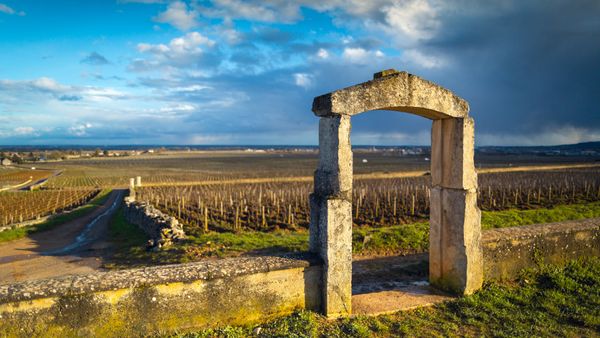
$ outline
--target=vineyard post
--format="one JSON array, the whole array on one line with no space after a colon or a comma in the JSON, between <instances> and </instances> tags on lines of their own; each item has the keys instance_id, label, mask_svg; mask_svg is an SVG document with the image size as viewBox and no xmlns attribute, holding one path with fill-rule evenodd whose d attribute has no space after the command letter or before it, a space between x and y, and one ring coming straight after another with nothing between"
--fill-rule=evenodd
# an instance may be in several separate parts
<instances>
[{"instance_id":1,"label":"vineyard post","mask_svg":"<svg viewBox=\"0 0 600 338\"><path fill-rule=\"evenodd\" d=\"M208 207L205 207L204 210L204 232L207 233L208 233L209 229L208 218Z\"/></svg>"}]
</instances>

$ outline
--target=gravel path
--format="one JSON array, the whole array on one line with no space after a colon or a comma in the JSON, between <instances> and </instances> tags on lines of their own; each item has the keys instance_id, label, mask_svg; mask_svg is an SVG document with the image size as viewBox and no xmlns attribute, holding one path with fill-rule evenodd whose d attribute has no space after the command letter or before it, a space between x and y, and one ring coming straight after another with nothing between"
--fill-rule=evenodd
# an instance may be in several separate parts
<instances>
[{"instance_id":1,"label":"gravel path","mask_svg":"<svg viewBox=\"0 0 600 338\"><path fill-rule=\"evenodd\" d=\"M115 190L110 195L106 202L91 213L44 232L36 233L21 239L0 244L0 284L5 284L22 281L39 279L72 274L82 274L100 270L102 259L110 253L110 246L106 239L109 221L116 210L124 195L124 190Z\"/></svg>"}]
</instances>

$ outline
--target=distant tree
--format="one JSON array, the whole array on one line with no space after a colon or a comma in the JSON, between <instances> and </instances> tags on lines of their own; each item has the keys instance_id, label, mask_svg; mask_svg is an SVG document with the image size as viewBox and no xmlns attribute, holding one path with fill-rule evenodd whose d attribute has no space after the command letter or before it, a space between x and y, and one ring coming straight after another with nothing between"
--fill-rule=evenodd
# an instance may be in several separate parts
<instances>
[{"instance_id":1,"label":"distant tree","mask_svg":"<svg viewBox=\"0 0 600 338\"><path fill-rule=\"evenodd\" d=\"M11 160L14 163L18 164L22 164L23 162L22 158L17 154L16 153L12 155Z\"/></svg>"},{"instance_id":2,"label":"distant tree","mask_svg":"<svg viewBox=\"0 0 600 338\"><path fill-rule=\"evenodd\" d=\"M104 150L103 153L104 156L108 156L109 155L109 151L108 150Z\"/></svg>"},{"instance_id":3,"label":"distant tree","mask_svg":"<svg viewBox=\"0 0 600 338\"><path fill-rule=\"evenodd\" d=\"M63 158L63 153L58 151L53 151L48 154L47 155L47 159L50 160L59 160Z\"/></svg>"},{"instance_id":4,"label":"distant tree","mask_svg":"<svg viewBox=\"0 0 600 338\"><path fill-rule=\"evenodd\" d=\"M96 148L94 152L94 155L92 156L98 157L100 155L101 151L99 148Z\"/></svg>"},{"instance_id":5,"label":"distant tree","mask_svg":"<svg viewBox=\"0 0 600 338\"><path fill-rule=\"evenodd\" d=\"M39 160L39 157L34 154L33 152L29 152L28 157L27 155L27 160L33 162L35 162Z\"/></svg>"}]
</instances>

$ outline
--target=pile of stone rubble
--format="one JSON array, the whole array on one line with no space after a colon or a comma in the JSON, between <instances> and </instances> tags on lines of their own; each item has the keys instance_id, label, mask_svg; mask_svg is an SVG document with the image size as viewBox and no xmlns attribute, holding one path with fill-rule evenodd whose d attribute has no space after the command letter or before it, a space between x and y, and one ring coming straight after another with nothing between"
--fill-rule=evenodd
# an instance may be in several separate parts
<instances>
[{"instance_id":1,"label":"pile of stone rubble","mask_svg":"<svg viewBox=\"0 0 600 338\"><path fill-rule=\"evenodd\" d=\"M147 202L141 201L136 201L133 193L125 199L125 217L127 221L140 227L150 238L147 245L149 249L157 250L164 246L168 246L185 238L185 233L182 226L176 218L168 215L159 210Z\"/></svg>"}]
</instances>

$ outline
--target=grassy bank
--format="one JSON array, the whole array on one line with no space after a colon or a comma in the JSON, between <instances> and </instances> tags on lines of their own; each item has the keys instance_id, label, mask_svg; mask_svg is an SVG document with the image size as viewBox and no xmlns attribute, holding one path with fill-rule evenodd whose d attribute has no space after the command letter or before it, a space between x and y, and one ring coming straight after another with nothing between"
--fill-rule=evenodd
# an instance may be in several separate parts
<instances>
[{"instance_id":1,"label":"grassy bank","mask_svg":"<svg viewBox=\"0 0 600 338\"><path fill-rule=\"evenodd\" d=\"M409 253L426 251L428 247L429 222L377 228L354 228L353 233L353 253L361 255L397 253ZM530 225L534 224L558 222L600 217L600 201L580 204L562 205L551 208L524 210L511 209L502 211L482 211L482 230L488 229Z\"/></svg>"},{"instance_id":2,"label":"grassy bank","mask_svg":"<svg viewBox=\"0 0 600 338\"><path fill-rule=\"evenodd\" d=\"M576 337L600 337L600 259L592 258L584 261L574 261L564 266L542 266L534 270L525 271L518 281L508 284L489 284L474 295L432 307L375 317L363 317L349 318L331 321L315 313L304 311L256 327L227 327L183 334L178 337L250 337L254 336L269 337L435 337L461 336L474 337L484 336L507 337L554 337L559 336Z\"/></svg>"},{"instance_id":3,"label":"grassy bank","mask_svg":"<svg viewBox=\"0 0 600 338\"><path fill-rule=\"evenodd\" d=\"M219 256L236 254L244 252L293 251L307 250L308 236L307 231L297 232L286 232L280 231L272 233L251 232L229 233L211 233L191 238L189 243L196 248L188 253L192 255ZM425 252L428 248L429 226L428 222L377 228L366 227L362 228L356 226L353 230L353 253L360 255ZM523 210L513 210L482 212L482 228L486 229L582 219L587 218L600 217L600 201L582 204L563 205L547 209Z\"/></svg>"},{"instance_id":4,"label":"grassy bank","mask_svg":"<svg viewBox=\"0 0 600 338\"><path fill-rule=\"evenodd\" d=\"M308 231L303 229L296 231L279 230L272 232L243 231L235 233L215 233L188 232L188 238L182 243L149 254L142 246L124 246L112 267L127 265L134 262L143 263L173 263L193 261L205 258L235 256L244 254L255 255L273 254L287 252L304 251L308 249ZM424 252L428 249L429 224L425 222L385 227L354 227L353 232L353 251L355 255L369 255L406 254ZM482 228L486 229L581 219L585 218L600 217L600 201L581 204L563 205L547 209L491 211L482 213Z\"/></svg>"},{"instance_id":5,"label":"grassy bank","mask_svg":"<svg viewBox=\"0 0 600 338\"><path fill-rule=\"evenodd\" d=\"M0 232L0 242L4 242L21 238L33 233L49 230L57 226L89 214L105 202L108 198L112 190L106 189L101 191L91 200L86 204L73 210L72 212L63 213L50 217L47 221L37 224L20 228L17 228Z\"/></svg>"},{"instance_id":6,"label":"grassy bank","mask_svg":"<svg viewBox=\"0 0 600 338\"><path fill-rule=\"evenodd\" d=\"M518 226L542 223L549 223L600 217L600 202L590 202L587 203L563 205L559 205L552 208L525 210L511 209L502 211L482 212L482 229L500 228Z\"/></svg>"},{"instance_id":7,"label":"grassy bank","mask_svg":"<svg viewBox=\"0 0 600 338\"><path fill-rule=\"evenodd\" d=\"M142 261L148 261L153 259L152 255L145 250L145 245L147 238L144 232L138 227L129 223L125 220L123 207L119 207L117 211L112 217L109 223L109 239L112 243L113 247L113 256L107 259L104 265L106 268L127 267L125 266L137 265Z\"/></svg>"}]
</instances>

